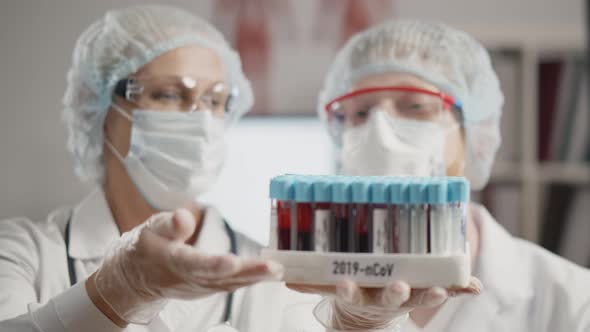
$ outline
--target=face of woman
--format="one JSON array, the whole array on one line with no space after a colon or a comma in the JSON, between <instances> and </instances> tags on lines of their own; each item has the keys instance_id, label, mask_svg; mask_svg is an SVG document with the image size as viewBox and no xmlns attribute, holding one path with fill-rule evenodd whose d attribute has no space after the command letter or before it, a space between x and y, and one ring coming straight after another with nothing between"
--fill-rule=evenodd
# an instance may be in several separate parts
<instances>
[{"instance_id":1,"label":"face of woman","mask_svg":"<svg viewBox=\"0 0 590 332\"><path fill-rule=\"evenodd\" d=\"M440 116L431 119L433 111L425 111L442 107L442 103L434 97L423 94L396 92L392 93L374 94L368 97L369 101L365 101L373 106L378 105L379 110L385 110L394 117L405 117L407 113L413 112L418 118L414 120L429 121L435 121L445 128L445 143L444 150L446 174L450 176L464 176L464 137L459 118L455 111L444 110L440 111ZM411 87L436 92L441 92L437 87L413 75L404 73L385 73L369 76L358 81L353 86L353 91L378 87ZM360 112L351 115L350 119L344 120L348 128L364 122L369 115L362 105L363 97L358 98Z\"/></svg>"},{"instance_id":2,"label":"face of woman","mask_svg":"<svg viewBox=\"0 0 590 332\"><path fill-rule=\"evenodd\" d=\"M229 90L225 81L225 70L220 57L211 49L193 46L185 46L166 52L140 68L137 72L130 76L141 89L141 93L132 94L130 99L115 94L112 101L130 114L135 111L149 110L166 112L179 111L187 112L192 111L210 110L216 116L223 117L225 112L225 104L229 96ZM122 116L111 108L106 117L104 126L105 134L116 149L125 157L129 149L131 122ZM109 152L105 148L105 157Z\"/></svg>"}]
</instances>

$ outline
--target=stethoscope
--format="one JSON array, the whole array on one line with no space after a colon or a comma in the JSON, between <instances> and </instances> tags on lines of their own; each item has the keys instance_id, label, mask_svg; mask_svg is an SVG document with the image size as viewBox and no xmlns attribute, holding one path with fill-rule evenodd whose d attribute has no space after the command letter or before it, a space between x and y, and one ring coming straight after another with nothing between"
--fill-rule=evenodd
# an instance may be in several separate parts
<instances>
[{"instance_id":1,"label":"stethoscope","mask_svg":"<svg viewBox=\"0 0 590 332\"><path fill-rule=\"evenodd\" d=\"M224 311L220 323L210 328L205 332L238 332L235 328L231 327L230 321L232 312L232 308L234 296L234 292L229 292L226 296ZM71 216L65 228L65 241L67 258L68 272L71 287L77 283L77 278L74 266L74 259L69 255L70 233L70 226ZM225 220L223 220L225 229L230 241L230 253L237 255L238 253L235 233L233 230Z\"/></svg>"}]
</instances>

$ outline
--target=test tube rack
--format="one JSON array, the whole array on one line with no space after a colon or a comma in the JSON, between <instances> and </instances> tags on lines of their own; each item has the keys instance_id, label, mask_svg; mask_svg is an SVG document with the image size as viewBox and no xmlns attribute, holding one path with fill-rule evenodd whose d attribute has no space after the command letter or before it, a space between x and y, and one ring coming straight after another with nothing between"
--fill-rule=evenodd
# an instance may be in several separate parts
<instances>
[{"instance_id":1,"label":"test tube rack","mask_svg":"<svg viewBox=\"0 0 590 332\"><path fill-rule=\"evenodd\" d=\"M271 216L270 246L262 250L262 257L282 263L285 268L284 280L291 283L321 285L330 285L345 277L354 280L364 287L381 287L391 280L403 280L417 288L436 286L449 287L464 287L468 285L471 273L469 249L466 239L466 217L469 198L469 182L463 177L413 177L296 175L288 174L274 177L270 182Z\"/></svg>"}]
</instances>

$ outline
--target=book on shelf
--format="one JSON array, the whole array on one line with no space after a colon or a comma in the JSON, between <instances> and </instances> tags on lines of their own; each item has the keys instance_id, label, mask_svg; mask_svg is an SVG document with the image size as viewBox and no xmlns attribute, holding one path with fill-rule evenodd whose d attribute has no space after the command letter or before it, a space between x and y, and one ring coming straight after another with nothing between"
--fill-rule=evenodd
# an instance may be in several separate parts
<instances>
[{"instance_id":1,"label":"book on shelf","mask_svg":"<svg viewBox=\"0 0 590 332\"><path fill-rule=\"evenodd\" d=\"M557 163L556 171L561 172L560 165L586 165L590 170L590 106L589 59L578 52L567 52L559 54L540 54L537 75L537 157L540 168L547 162ZM541 244L548 249L582 265L590 264L590 244L582 235L590 234L590 224L587 220L590 213L590 188L583 182L578 183L574 180L571 184L561 183L550 180L540 185L540 234ZM522 145L522 125L525 120L522 106L523 58L517 49L497 49L491 51L492 64L498 75L505 98L505 103L501 120L502 143L496 157L496 163L519 163ZM523 225L522 215L523 205L521 181L511 182L501 178L490 183L476 198L489 208L493 216L512 234L518 236L522 235Z\"/></svg>"},{"instance_id":2,"label":"book on shelf","mask_svg":"<svg viewBox=\"0 0 590 332\"><path fill-rule=\"evenodd\" d=\"M521 92L521 57L519 52L515 50L508 49L492 51L491 54L492 64L499 78L501 89L504 95L504 104L500 121L500 128L502 141L495 159L501 162L508 161L512 162L517 160L520 153L519 135L520 131L522 111Z\"/></svg>"}]
</instances>

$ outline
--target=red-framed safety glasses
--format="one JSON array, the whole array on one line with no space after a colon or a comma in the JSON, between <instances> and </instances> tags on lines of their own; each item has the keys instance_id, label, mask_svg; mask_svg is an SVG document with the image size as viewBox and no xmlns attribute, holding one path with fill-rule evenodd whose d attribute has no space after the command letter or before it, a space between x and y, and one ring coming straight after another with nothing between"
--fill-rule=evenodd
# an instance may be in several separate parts
<instances>
[{"instance_id":1,"label":"red-framed safety glasses","mask_svg":"<svg viewBox=\"0 0 590 332\"><path fill-rule=\"evenodd\" d=\"M444 93L414 87L402 86L386 86L382 87L373 87L356 90L336 98L325 105L329 121L335 121L348 127L353 127L363 124L368 118L371 112L379 110L389 112L393 117L425 121L438 121L446 111L461 110L461 104L453 97Z\"/></svg>"}]
</instances>

